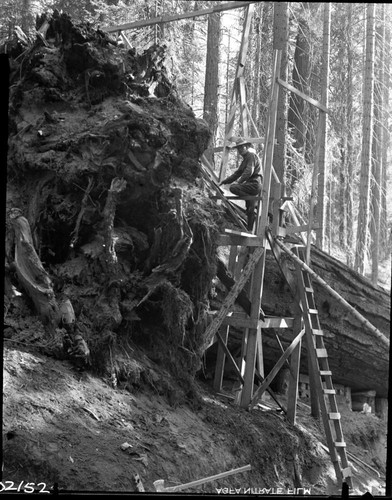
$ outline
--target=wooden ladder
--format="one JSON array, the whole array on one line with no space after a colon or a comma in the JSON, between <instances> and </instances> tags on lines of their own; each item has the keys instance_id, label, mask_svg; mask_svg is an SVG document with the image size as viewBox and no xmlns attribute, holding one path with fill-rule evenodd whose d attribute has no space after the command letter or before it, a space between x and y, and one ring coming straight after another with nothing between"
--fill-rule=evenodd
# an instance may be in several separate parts
<instances>
[{"instance_id":1,"label":"wooden ladder","mask_svg":"<svg viewBox=\"0 0 392 500\"><path fill-rule=\"evenodd\" d=\"M309 273L305 271L296 262L296 270L299 296L300 298L307 342L310 367L313 373L309 374L319 401L320 409L326 435L328 447L338 481L346 482L348 486L352 488L351 471L348 462L341 424L341 415L338 410L336 398L336 392L333 385L332 374L329 367L328 356L324 343L323 332L320 326L319 316L314 297L314 293ZM306 246L294 246L293 253L305 263Z\"/></svg>"}]
</instances>

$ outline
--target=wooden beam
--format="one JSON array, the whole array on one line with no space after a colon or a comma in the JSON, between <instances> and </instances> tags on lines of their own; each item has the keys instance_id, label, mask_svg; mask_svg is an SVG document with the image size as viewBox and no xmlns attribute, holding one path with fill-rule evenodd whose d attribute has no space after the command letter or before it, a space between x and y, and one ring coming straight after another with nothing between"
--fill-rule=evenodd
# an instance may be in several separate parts
<instances>
[{"instance_id":1,"label":"wooden beam","mask_svg":"<svg viewBox=\"0 0 392 500\"><path fill-rule=\"evenodd\" d=\"M270 231L267 231L267 240L270 246L271 250L280 269L282 273L285 278L293 297L297 300L299 306L299 300L296 294L296 281L291 271L288 266L286 261L282 257L282 252L281 248L276 245L274 239L273 239Z\"/></svg>"},{"instance_id":2,"label":"wooden beam","mask_svg":"<svg viewBox=\"0 0 392 500\"><path fill-rule=\"evenodd\" d=\"M233 316L226 316L224 319L222 324L227 325L233 326L239 328L257 328L259 320L257 319L252 319L248 317L242 317L235 315Z\"/></svg>"},{"instance_id":3,"label":"wooden beam","mask_svg":"<svg viewBox=\"0 0 392 500\"><path fill-rule=\"evenodd\" d=\"M109 33L125 30L130 30L163 23L201 16L232 9L246 7L250 4L257 3L256 1L248 1L238 2L234 1L214 6L214 7L207 9L187 12L180 14L175 14L138 21L124 24L105 27L101 29Z\"/></svg>"},{"instance_id":4,"label":"wooden beam","mask_svg":"<svg viewBox=\"0 0 392 500\"><path fill-rule=\"evenodd\" d=\"M157 480L153 483L155 488L157 492L163 492L161 493L170 492L176 492L181 491L185 489L189 489L203 484L207 482L215 481L234 474L245 472L251 470L251 465L247 465L240 468L234 469L230 471L222 473L202 479L179 485L171 487L164 487L164 480Z\"/></svg>"},{"instance_id":5,"label":"wooden beam","mask_svg":"<svg viewBox=\"0 0 392 500\"><path fill-rule=\"evenodd\" d=\"M286 230L286 234L291 234L303 232L307 232L309 228L309 224L305 224L307 225L293 226L289 226L285 228ZM312 225L314 226L310 229L313 230L317 230L319 227L319 225L315 224Z\"/></svg>"},{"instance_id":6,"label":"wooden beam","mask_svg":"<svg viewBox=\"0 0 392 500\"><path fill-rule=\"evenodd\" d=\"M225 234L241 236L257 238L257 236L252 233L246 232L241 232L234 230L225 228L227 229L223 230L225 231Z\"/></svg>"},{"instance_id":7,"label":"wooden beam","mask_svg":"<svg viewBox=\"0 0 392 500\"><path fill-rule=\"evenodd\" d=\"M246 313L236 312L232 312L223 320L223 324L238 327L251 328L255 328L260 327L264 329L273 328L292 328L294 323L294 318L276 317L268 317L263 320L259 319L251 319Z\"/></svg>"},{"instance_id":8,"label":"wooden beam","mask_svg":"<svg viewBox=\"0 0 392 500\"><path fill-rule=\"evenodd\" d=\"M294 318L286 317L266 317L264 321L261 321L260 326L263 328L292 328L294 323Z\"/></svg>"},{"instance_id":9,"label":"wooden beam","mask_svg":"<svg viewBox=\"0 0 392 500\"><path fill-rule=\"evenodd\" d=\"M242 383L244 383L244 381L236 362L235 361L228 348L224 340L218 331L216 334L217 338L220 343L220 345L222 348L229 361L231 362L232 366L235 371L241 382Z\"/></svg>"},{"instance_id":10,"label":"wooden beam","mask_svg":"<svg viewBox=\"0 0 392 500\"><path fill-rule=\"evenodd\" d=\"M278 361L264 380L262 384L257 390L254 395L249 405L248 410L252 409L260 398L263 393L269 386L280 370L285 362L292 353L302 338L305 333L305 330L302 330L294 339L290 345L286 350L284 354L280 357Z\"/></svg>"},{"instance_id":11,"label":"wooden beam","mask_svg":"<svg viewBox=\"0 0 392 500\"><path fill-rule=\"evenodd\" d=\"M223 379L225 362L226 356L224 349L221 342L222 341L227 345L228 338L229 334L229 326L226 326L224 333L224 337L216 336L219 341L215 369L213 386L216 391L220 391L222 388Z\"/></svg>"},{"instance_id":12,"label":"wooden beam","mask_svg":"<svg viewBox=\"0 0 392 500\"><path fill-rule=\"evenodd\" d=\"M264 252L265 251L263 247L258 247L251 255L239 278L228 294L223 303L221 308L216 316L206 330L204 337L205 337L204 344L208 345L210 341L214 336L233 305L238 295L245 285L252 273L257 263Z\"/></svg>"},{"instance_id":13,"label":"wooden beam","mask_svg":"<svg viewBox=\"0 0 392 500\"><path fill-rule=\"evenodd\" d=\"M278 230L280 226L281 219L280 214L280 200L282 193L282 186L280 181L273 186L272 193L272 205L271 210L273 215L272 226L272 231L274 235L278 235Z\"/></svg>"},{"instance_id":14,"label":"wooden beam","mask_svg":"<svg viewBox=\"0 0 392 500\"><path fill-rule=\"evenodd\" d=\"M287 208L296 226L300 226L301 225L296 214L294 205L292 201L288 200L284 202L281 208L283 208L283 207ZM300 232L299 236L304 243L305 243L305 239L304 237Z\"/></svg>"},{"instance_id":15,"label":"wooden beam","mask_svg":"<svg viewBox=\"0 0 392 500\"><path fill-rule=\"evenodd\" d=\"M218 257L217 264L217 275L219 279L229 291L234 286L242 267L243 263L242 254L245 252L238 252L238 249L242 250L246 247L237 247L233 246L230 250L229 264L229 273L227 272L225 264ZM236 303L241 306L241 307L248 317L251 310L251 304L247 294L243 289L238 295L236 299ZM264 320L265 316L264 311L260 308L259 319ZM235 258L236 262L238 257L238 262L231 265ZM239 271L236 270L240 267Z\"/></svg>"},{"instance_id":16,"label":"wooden beam","mask_svg":"<svg viewBox=\"0 0 392 500\"><path fill-rule=\"evenodd\" d=\"M290 374L288 391L287 398L288 399L287 416L288 421L294 425L295 425L296 421L296 415L298 395L298 386L299 378L300 360L302 339L295 348L291 356L290 363Z\"/></svg>"},{"instance_id":17,"label":"wooden beam","mask_svg":"<svg viewBox=\"0 0 392 500\"><path fill-rule=\"evenodd\" d=\"M203 154L200 159L202 165L208 172L215 184L217 185L219 184L219 180L218 176L215 173L213 167L205 155L206 154Z\"/></svg>"},{"instance_id":18,"label":"wooden beam","mask_svg":"<svg viewBox=\"0 0 392 500\"><path fill-rule=\"evenodd\" d=\"M226 199L243 200L262 200L262 197L260 196L236 196L238 195L232 196L228 195L227 197L226 195Z\"/></svg>"},{"instance_id":19,"label":"wooden beam","mask_svg":"<svg viewBox=\"0 0 392 500\"><path fill-rule=\"evenodd\" d=\"M246 107L246 91L245 86L244 77L239 78L239 88L240 106L241 110L240 112L242 128L242 133L245 137L249 136L248 115Z\"/></svg>"},{"instance_id":20,"label":"wooden beam","mask_svg":"<svg viewBox=\"0 0 392 500\"><path fill-rule=\"evenodd\" d=\"M256 134L258 136L260 135L258 131L257 127L253 119L247 103L245 101L245 108L246 110L251 123Z\"/></svg>"},{"instance_id":21,"label":"wooden beam","mask_svg":"<svg viewBox=\"0 0 392 500\"><path fill-rule=\"evenodd\" d=\"M269 387L268 389L267 387L267 391L275 402L281 409L285 414L287 413L287 409L285 407L278 399L275 394L273 390ZM256 378L262 383L263 381L264 383L264 377L260 374L258 370L256 368L255 373Z\"/></svg>"},{"instance_id":22,"label":"wooden beam","mask_svg":"<svg viewBox=\"0 0 392 500\"><path fill-rule=\"evenodd\" d=\"M129 46L127 47L132 48L132 44L131 43L127 37L123 32L120 32L120 35L124 42L126 46ZM128 151L130 151L129 149Z\"/></svg>"},{"instance_id":23,"label":"wooden beam","mask_svg":"<svg viewBox=\"0 0 392 500\"><path fill-rule=\"evenodd\" d=\"M330 112L329 111L323 104L316 100L308 96L293 86L284 81L279 78L277 80L279 84L302 98L311 104L317 107L326 113Z\"/></svg>"},{"instance_id":24,"label":"wooden beam","mask_svg":"<svg viewBox=\"0 0 392 500\"><path fill-rule=\"evenodd\" d=\"M251 234L243 236L242 235L238 235L220 234L217 239L216 244L219 246L259 246L263 243L261 239L255 235L251 235Z\"/></svg>"}]
</instances>

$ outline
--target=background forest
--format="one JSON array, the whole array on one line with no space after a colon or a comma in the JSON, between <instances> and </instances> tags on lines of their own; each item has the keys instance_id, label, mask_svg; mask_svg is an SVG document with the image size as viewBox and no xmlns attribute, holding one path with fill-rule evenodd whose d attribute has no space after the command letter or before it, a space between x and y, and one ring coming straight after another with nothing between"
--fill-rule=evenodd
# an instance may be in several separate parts
<instances>
[{"instance_id":1,"label":"background forest","mask_svg":"<svg viewBox=\"0 0 392 500\"><path fill-rule=\"evenodd\" d=\"M317 233L318 246L383 286L390 287L390 251L392 222L391 203L390 117L391 85L391 8L390 4L293 2L283 3L288 10L288 39L283 52L281 78L305 94L327 105L325 154L318 168L318 201L314 208L315 221L322 224L323 230ZM124 32L132 46L140 53L155 43L164 44L167 51L166 66L183 100L191 106L197 116L207 121L213 133L211 148L222 146L230 108L230 100L241 40L244 8L130 30ZM224 2L213 1L157 0L2 0L0 7L0 46L19 25L28 36L35 36L36 15L55 9L67 12L75 22L89 22L98 28L207 8ZM284 118L278 125L274 164L276 172L284 179L287 195L292 196L305 222L309 217L313 170L317 153L315 148L320 119L318 109L294 94L281 90L281 113ZM252 137L264 136L270 96L274 34L274 2L257 2L253 14L245 76L248 104L253 120ZM211 153L218 174L220 166L220 157ZM328 63L329 71L325 76L323 61ZM232 154L231 165L237 160ZM260 155L263 145L257 145Z\"/></svg>"}]
</instances>

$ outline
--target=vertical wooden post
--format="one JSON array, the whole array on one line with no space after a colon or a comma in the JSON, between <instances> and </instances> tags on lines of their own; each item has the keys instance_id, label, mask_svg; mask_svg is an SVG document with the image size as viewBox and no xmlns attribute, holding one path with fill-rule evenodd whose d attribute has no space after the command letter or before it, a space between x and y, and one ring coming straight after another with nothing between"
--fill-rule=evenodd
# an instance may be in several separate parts
<instances>
[{"instance_id":1,"label":"vertical wooden post","mask_svg":"<svg viewBox=\"0 0 392 500\"><path fill-rule=\"evenodd\" d=\"M222 387L226 357L224 350L219 341L218 343L218 347L216 365L213 386L215 390L220 391ZM228 268L234 277L235 275L235 271L237 267L236 261L237 262L238 247L234 245L230 247L230 250ZM221 328L222 334L222 338L227 346L227 344L230 331L230 326ZM239 272L242 270L240 268Z\"/></svg>"},{"instance_id":2,"label":"vertical wooden post","mask_svg":"<svg viewBox=\"0 0 392 500\"><path fill-rule=\"evenodd\" d=\"M263 348L262 341L261 331L261 327L258 327L258 332L256 337L257 351L256 363L256 367L259 373L263 378L265 377L264 368ZM262 396L261 400L264 397Z\"/></svg>"},{"instance_id":3,"label":"vertical wooden post","mask_svg":"<svg viewBox=\"0 0 392 500\"><path fill-rule=\"evenodd\" d=\"M228 268L231 274L234 276L235 268L236 268L236 264L238 252L238 247L233 245L233 246L230 247L230 251L228 264Z\"/></svg>"},{"instance_id":4,"label":"vertical wooden post","mask_svg":"<svg viewBox=\"0 0 392 500\"><path fill-rule=\"evenodd\" d=\"M223 379L226 355L219 341L218 344L218 348L216 365L215 370L213 386L216 391L220 391L222 388ZM221 336L226 345L228 340L229 332L230 327L228 326L221 329L222 333Z\"/></svg>"},{"instance_id":5,"label":"vertical wooden post","mask_svg":"<svg viewBox=\"0 0 392 500\"><path fill-rule=\"evenodd\" d=\"M311 344L312 340L309 335L308 330L306 330L307 334L306 336L307 354L308 362L309 384L310 391L311 409L311 415L316 419L320 419L320 407L318 394L316 386L315 373L315 369L312 363L311 354L311 350L315 348Z\"/></svg>"},{"instance_id":6,"label":"vertical wooden post","mask_svg":"<svg viewBox=\"0 0 392 500\"><path fill-rule=\"evenodd\" d=\"M280 70L281 51L275 51L274 69L273 73L270 103L270 109L268 125L266 137L266 146L264 152L264 172L262 202L258 207L257 228L257 233L262 239L262 245L265 249L266 243L266 229L268 222L268 210L272 169L276 120L277 103L279 88L277 80ZM257 347L262 341L261 332L261 328L250 328L249 333L246 354L246 361L244 377L244 386L242 391L240 403L242 407L248 407L252 398L255 372L255 367ZM261 303L263 287L265 264L265 251L257 264L252 276L251 285L251 319L258 319Z\"/></svg>"},{"instance_id":7,"label":"vertical wooden post","mask_svg":"<svg viewBox=\"0 0 392 500\"><path fill-rule=\"evenodd\" d=\"M239 88L240 106L241 118L242 132L242 136L245 137L249 137L248 117L246 99L246 91L245 86L244 77L242 76L239 81Z\"/></svg>"},{"instance_id":8,"label":"vertical wooden post","mask_svg":"<svg viewBox=\"0 0 392 500\"><path fill-rule=\"evenodd\" d=\"M308 324L305 323L306 336L306 341L308 366L309 382L310 390L311 410L311 414L314 418L319 419L320 417L320 408L319 397L317 389L317 382L316 378L317 370L314 364L314 360L312 354L315 349L314 345L313 334ZM301 269L296 262L296 269L297 283L301 282L302 278L302 273ZM300 301L301 299L299 295L297 295L297 299Z\"/></svg>"},{"instance_id":9,"label":"vertical wooden post","mask_svg":"<svg viewBox=\"0 0 392 500\"><path fill-rule=\"evenodd\" d=\"M242 339L241 351L241 355L239 365L239 369L242 377L244 377L245 372L246 360L246 354L247 350L248 340L249 329L245 327ZM235 397L235 403L239 405L240 405L241 401L243 387L240 381L239 383L239 388L242 389L238 391Z\"/></svg>"},{"instance_id":10,"label":"vertical wooden post","mask_svg":"<svg viewBox=\"0 0 392 500\"><path fill-rule=\"evenodd\" d=\"M290 364L290 368L288 394L287 420L294 425L296 421L296 410L298 395L299 374L302 340L301 340L291 355ZM294 337L302 330L302 319L300 307L298 305L296 308L293 331Z\"/></svg>"},{"instance_id":11,"label":"vertical wooden post","mask_svg":"<svg viewBox=\"0 0 392 500\"><path fill-rule=\"evenodd\" d=\"M245 266L249 255L249 249L246 247L239 247L240 249L238 254L237 263L235 269L233 273L234 278L237 280L240 275L242 270ZM246 290L248 285L247 283L244 288Z\"/></svg>"},{"instance_id":12,"label":"vertical wooden post","mask_svg":"<svg viewBox=\"0 0 392 500\"><path fill-rule=\"evenodd\" d=\"M279 235L278 234L278 230L280 222L280 210L279 212L280 206L280 201L282 194L281 195L282 188L282 184L277 182L274 186L273 193L273 204L272 208L273 218L272 230L273 236Z\"/></svg>"}]
</instances>

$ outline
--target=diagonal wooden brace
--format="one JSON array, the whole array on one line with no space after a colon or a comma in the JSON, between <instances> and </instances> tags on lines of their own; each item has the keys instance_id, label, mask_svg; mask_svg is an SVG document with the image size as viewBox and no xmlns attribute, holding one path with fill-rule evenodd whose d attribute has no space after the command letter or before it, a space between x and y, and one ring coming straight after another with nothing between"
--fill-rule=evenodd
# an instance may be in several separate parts
<instances>
[{"instance_id":1,"label":"diagonal wooden brace","mask_svg":"<svg viewBox=\"0 0 392 500\"><path fill-rule=\"evenodd\" d=\"M306 331L303 329L294 339L290 345L282 355L274 367L267 376L261 386L257 390L254 395L249 405L248 410L252 409L257 403L263 393L269 386L273 380L280 370L287 359L292 353Z\"/></svg>"},{"instance_id":2,"label":"diagonal wooden brace","mask_svg":"<svg viewBox=\"0 0 392 500\"><path fill-rule=\"evenodd\" d=\"M243 288L250 277L257 263L265 250L264 247L257 247L255 251L251 255L239 278L228 294L216 316L207 329L204 336L205 337L204 346L209 346L211 341L233 305L238 295Z\"/></svg>"}]
</instances>

